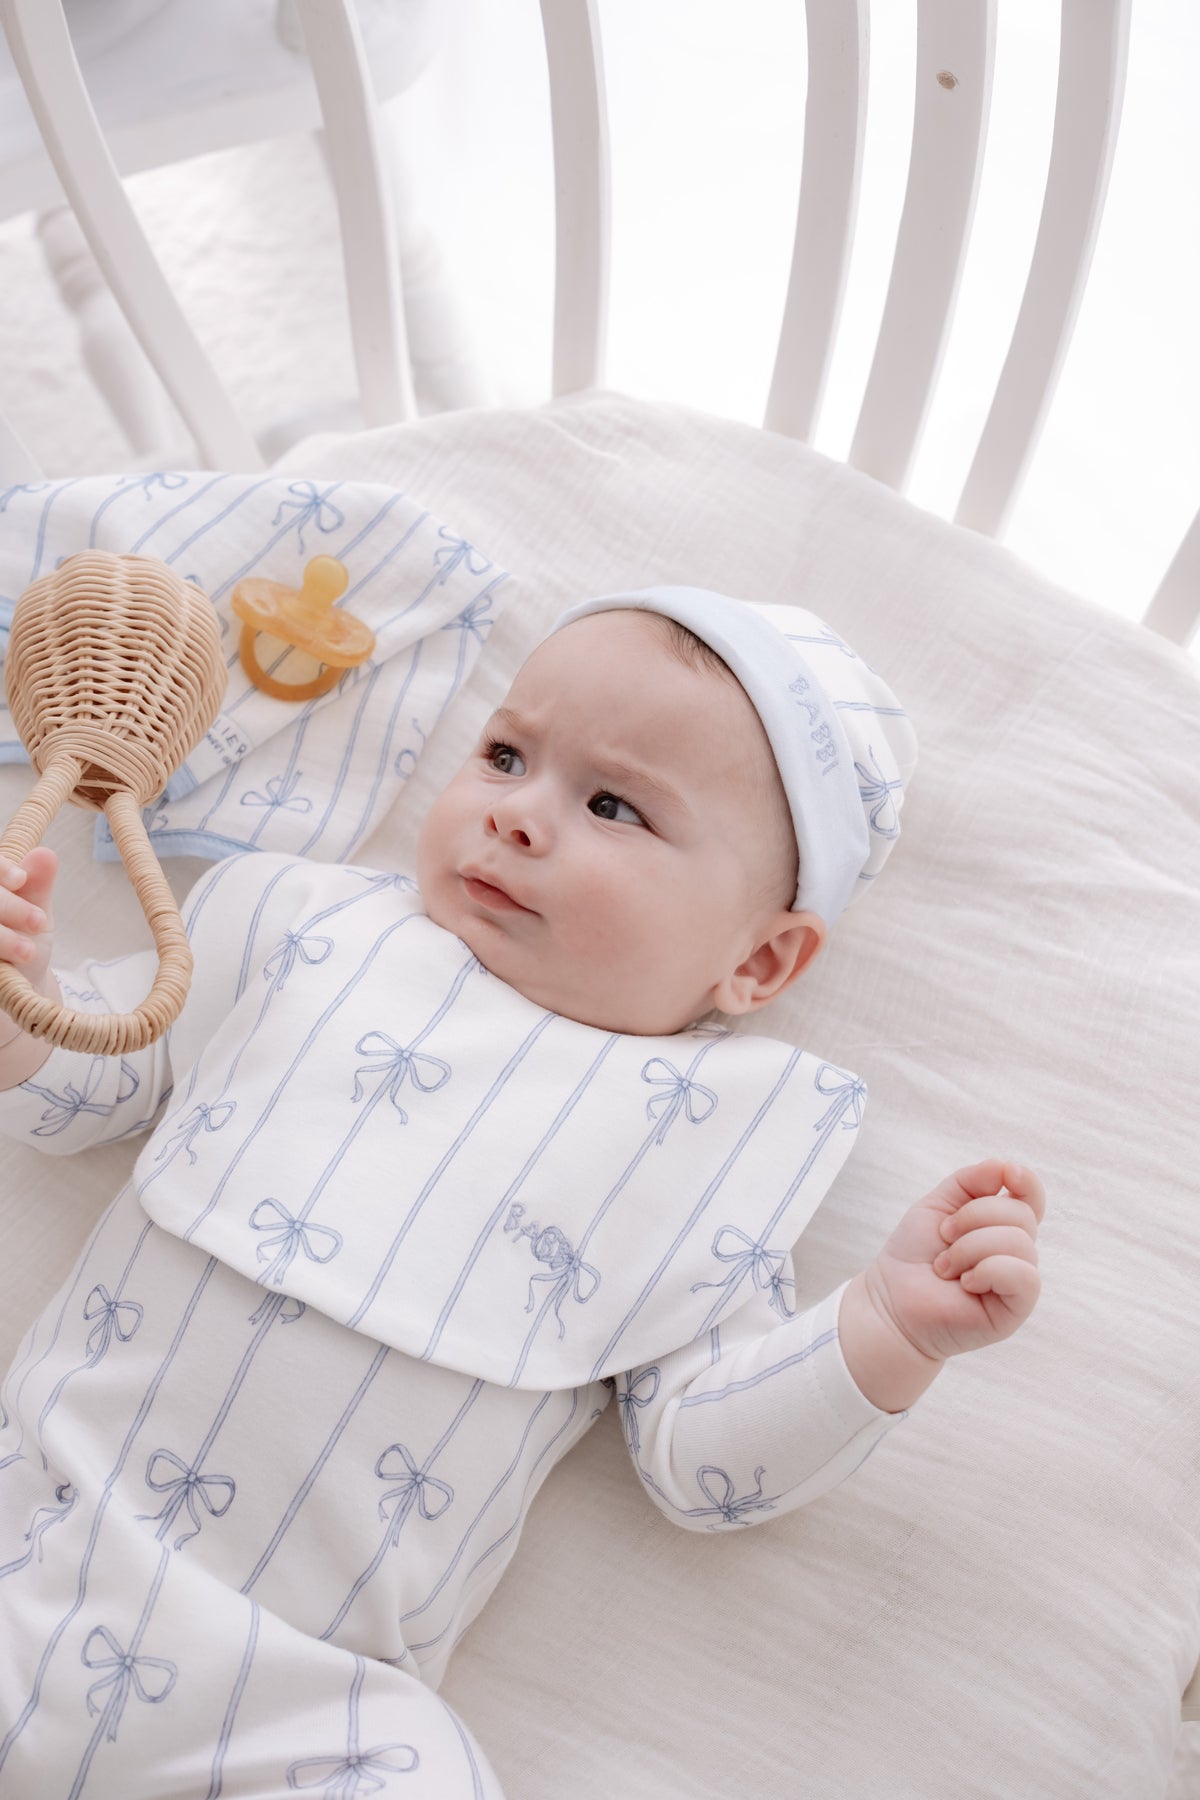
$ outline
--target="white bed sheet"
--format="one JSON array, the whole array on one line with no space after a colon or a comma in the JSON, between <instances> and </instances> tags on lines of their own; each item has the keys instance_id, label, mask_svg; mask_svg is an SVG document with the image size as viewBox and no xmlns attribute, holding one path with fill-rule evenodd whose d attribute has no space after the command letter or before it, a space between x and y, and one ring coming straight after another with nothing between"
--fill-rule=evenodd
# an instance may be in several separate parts
<instances>
[{"instance_id":1,"label":"white bed sheet","mask_svg":"<svg viewBox=\"0 0 1200 1800\"><path fill-rule=\"evenodd\" d=\"M712 1540L675 1531L641 1495L610 1412L542 1489L509 1575L460 1647L443 1691L477 1730L513 1800L724 1800L736 1793L772 1800L1157 1800L1190 1795L1198 1757L1180 1726L1180 1696L1200 1657L1200 1336L1195 1307L1200 1271L1194 1078L1200 983L1197 681L1189 659L1162 642L1048 586L996 545L921 514L888 490L783 438L677 409L595 394L528 413L460 414L294 449L285 465L299 475L383 481L419 495L516 574L505 613L394 811L355 855L358 862L409 867L421 807L453 771L524 653L567 602L625 585L678 581L822 612L889 678L914 717L923 749L898 848L878 889L840 923L821 961L759 1024L863 1073L872 1094L859 1146L798 1250L796 1303L815 1301L869 1259L900 1212L944 1172L992 1151L1018 1155L1042 1171L1050 1196L1039 1248L1045 1290L1033 1319L1010 1343L953 1362L885 1446L841 1489L793 1516ZM7 1356L134 1158L136 1144L58 1160L0 1144L0 1352ZM60 960L119 953L146 940L120 868L90 863L91 819L59 818L49 836L63 858ZM25 772L0 770L4 815L29 784ZM183 857L167 867L179 895L203 866Z\"/></svg>"}]
</instances>

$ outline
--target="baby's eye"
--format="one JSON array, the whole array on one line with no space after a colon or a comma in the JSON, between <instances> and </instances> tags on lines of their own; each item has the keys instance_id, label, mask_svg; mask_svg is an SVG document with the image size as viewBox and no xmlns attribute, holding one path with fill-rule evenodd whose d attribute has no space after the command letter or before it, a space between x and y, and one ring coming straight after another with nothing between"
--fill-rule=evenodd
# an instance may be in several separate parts
<instances>
[{"instance_id":1,"label":"baby's eye","mask_svg":"<svg viewBox=\"0 0 1200 1800\"><path fill-rule=\"evenodd\" d=\"M600 818L644 825L646 820L628 803L611 793L601 792L594 796L589 803L589 809Z\"/></svg>"},{"instance_id":2,"label":"baby's eye","mask_svg":"<svg viewBox=\"0 0 1200 1800\"><path fill-rule=\"evenodd\" d=\"M510 746L492 741L487 746L485 754L489 764L500 772L507 774L519 775L525 773L525 766L519 753Z\"/></svg>"}]
</instances>

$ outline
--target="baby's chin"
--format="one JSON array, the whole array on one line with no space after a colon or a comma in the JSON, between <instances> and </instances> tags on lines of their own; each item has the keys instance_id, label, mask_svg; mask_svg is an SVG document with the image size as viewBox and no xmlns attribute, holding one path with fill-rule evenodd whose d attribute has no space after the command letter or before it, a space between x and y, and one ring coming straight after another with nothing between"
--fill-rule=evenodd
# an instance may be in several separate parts
<instances>
[{"instance_id":1,"label":"baby's chin","mask_svg":"<svg viewBox=\"0 0 1200 1800\"><path fill-rule=\"evenodd\" d=\"M670 1018L665 1004L647 1009L642 995L633 997L614 994L610 969L596 970L594 981L579 981L578 972L558 980L543 948L535 951L517 942L499 925L447 897L454 884L431 880L422 894L426 915L436 924L453 933L488 972L537 1007L601 1031L634 1036L659 1037L673 1036L700 1018L703 1008L691 1012L682 1020Z\"/></svg>"}]
</instances>

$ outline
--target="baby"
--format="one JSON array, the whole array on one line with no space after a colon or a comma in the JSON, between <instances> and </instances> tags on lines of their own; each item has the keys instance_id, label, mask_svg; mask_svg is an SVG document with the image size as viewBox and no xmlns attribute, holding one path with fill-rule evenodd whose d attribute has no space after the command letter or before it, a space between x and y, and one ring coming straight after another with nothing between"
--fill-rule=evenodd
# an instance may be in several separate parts
<instances>
[{"instance_id":1,"label":"baby","mask_svg":"<svg viewBox=\"0 0 1200 1800\"><path fill-rule=\"evenodd\" d=\"M1029 1316L1039 1291L1035 1238L1046 1202L1036 1174L1001 1158L957 1170L908 1210L872 1264L806 1313L790 1305L792 1245L845 1158L861 1116L863 1083L817 1056L717 1021L756 1013L800 975L891 850L915 741L891 689L813 615L667 587L576 606L529 657L466 765L432 805L420 832L416 877L250 852L216 864L183 906L196 966L186 1008L162 1041L111 1060L54 1049L0 1023L0 1130L55 1154L151 1132L70 1278L25 1339L0 1410L0 1790L2 1800L389 1794L447 1800L502 1791L473 1735L435 1692L451 1650L501 1578L539 1483L617 1393L624 1436L645 1492L674 1522L701 1532L757 1523L819 1497L859 1466L954 1354L1001 1341ZM48 969L56 856L42 847L0 874L0 953L46 994L97 1010L129 1010L151 985L152 951L55 977Z\"/></svg>"}]
</instances>

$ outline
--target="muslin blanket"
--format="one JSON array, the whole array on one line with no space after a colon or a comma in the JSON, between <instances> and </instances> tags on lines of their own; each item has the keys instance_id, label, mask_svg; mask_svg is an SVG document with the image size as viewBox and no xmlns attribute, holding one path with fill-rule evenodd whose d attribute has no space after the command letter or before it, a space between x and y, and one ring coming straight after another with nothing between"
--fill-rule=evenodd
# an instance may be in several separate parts
<instances>
[{"instance_id":1,"label":"muslin blanket","mask_svg":"<svg viewBox=\"0 0 1200 1800\"><path fill-rule=\"evenodd\" d=\"M402 492L374 484L204 472L157 472L20 485L0 492L0 656L20 592L71 554L89 548L157 556L208 594L219 615L229 674L225 700L213 726L143 816L157 854L217 858L248 848L297 853L327 862L349 859L406 784L436 723L467 675L497 615L500 590L509 578L481 550ZM371 656L315 701L293 702L272 698L253 687L238 658L241 624L230 607L232 590L243 576L265 577L299 587L305 562L317 553L335 556L349 569L349 586L337 605L365 620L377 637ZM300 681L313 673L310 658L260 637L259 658L280 681ZM5 704L0 707L0 763L28 760ZM94 858L119 860L103 817L95 823Z\"/></svg>"}]
</instances>

